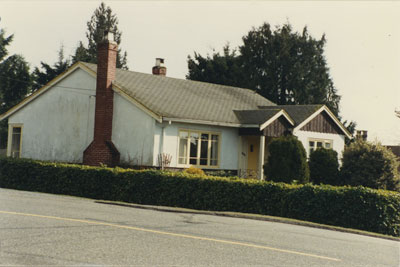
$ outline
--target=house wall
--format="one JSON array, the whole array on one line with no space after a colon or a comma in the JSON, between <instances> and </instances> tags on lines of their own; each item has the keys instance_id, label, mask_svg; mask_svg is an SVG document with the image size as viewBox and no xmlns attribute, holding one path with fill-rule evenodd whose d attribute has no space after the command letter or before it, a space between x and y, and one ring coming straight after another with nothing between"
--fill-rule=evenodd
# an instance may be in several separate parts
<instances>
[{"instance_id":1,"label":"house wall","mask_svg":"<svg viewBox=\"0 0 400 267\"><path fill-rule=\"evenodd\" d=\"M223 127L215 126L192 124L170 122L172 123L156 123L155 127L154 144L153 164L158 167L157 157L159 153L165 153L170 154L172 158L170 167L188 167L177 164L178 153L179 131L181 129L206 131L219 133L221 138L219 161L220 159L219 169L230 170L237 170L239 162L238 158L240 145L240 139L238 133L238 128ZM164 138L162 138L162 132L164 131ZM164 130L162 130L163 126Z\"/></svg>"},{"instance_id":2,"label":"house wall","mask_svg":"<svg viewBox=\"0 0 400 267\"><path fill-rule=\"evenodd\" d=\"M312 132L299 130L293 133L293 134L298 137L298 138L302 143L307 153L307 157L309 157L309 138L322 139L332 140L333 142L333 147L332 147L338 154L339 161L342 157L342 153L344 149L345 141L345 136L343 135L327 133Z\"/></svg>"},{"instance_id":3,"label":"house wall","mask_svg":"<svg viewBox=\"0 0 400 267\"><path fill-rule=\"evenodd\" d=\"M149 166L153 165L153 155L155 123L155 120L119 94L115 93L114 96L114 104L112 141L120 153L120 163L132 165Z\"/></svg>"},{"instance_id":4,"label":"house wall","mask_svg":"<svg viewBox=\"0 0 400 267\"><path fill-rule=\"evenodd\" d=\"M86 72L78 68L72 73L47 91L14 114L9 117L9 124L23 124L21 157L44 160L70 162L82 162L83 151L89 144L93 138L93 122L95 102L95 79Z\"/></svg>"}]
</instances>

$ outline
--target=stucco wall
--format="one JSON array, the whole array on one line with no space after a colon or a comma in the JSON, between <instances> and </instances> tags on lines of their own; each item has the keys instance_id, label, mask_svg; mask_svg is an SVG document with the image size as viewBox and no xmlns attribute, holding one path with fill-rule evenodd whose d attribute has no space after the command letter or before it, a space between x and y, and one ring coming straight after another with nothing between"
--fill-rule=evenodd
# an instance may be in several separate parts
<instances>
[{"instance_id":1,"label":"stucco wall","mask_svg":"<svg viewBox=\"0 0 400 267\"><path fill-rule=\"evenodd\" d=\"M138 108L123 97L118 94L114 94L113 132L112 135L112 139L114 144L120 153L121 159L121 163L124 163L132 165L142 165L151 166L153 162L153 153L155 120L143 111Z\"/></svg>"},{"instance_id":2,"label":"stucco wall","mask_svg":"<svg viewBox=\"0 0 400 267\"><path fill-rule=\"evenodd\" d=\"M305 149L306 149L307 155L309 158L309 138L322 139L332 140L333 142L333 148L338 154L339 161L342 157L342 153L344 149L345 141L345 136L343 135L324 133L315 132L303 131L299 130L299 131L294 132L294 135L298 137L298 138L302 143Z\"/></svg>"},{"instance_id":3,"label":"stucco wall","mask_svg":"<svg viewBox=\"0 0 400 267\"><path fill-rule=\"evenodd\" d=\"M21 157L28 158L54 161L75 162L82 162L82 156L84 150L92 140L93 136L95 97L95 79L83 70L77 69L74 72L17 112L9 117L9 124L15 123L19 123L23 124Z\"/></svg>"},{"instance_id":4,"label":"stucco wall","mask_svg":"<svg viewBox=\"0 0 400 267\"><path fill-rule=\"evenodd\" d=\"M195 124L178 123L172 122L171 124L167 123L160 124L156 122L156 126L154 140L155 141L154 150L153 164L157 166L157 156L161 151L163 146L163 153L167 153L172 156L171 167L184 167L186 166L177 164L178 152L178 145L179 139L178 135L180 129L196 130L214 132L219 133L221 137L220 153L219 157L220 161L220 169L238 170L238 158L239 140L238 129L234 128L214 126L199 125ZM162 127L164 127L164 142L162 136Z\"/></svg>"}]
</instances>

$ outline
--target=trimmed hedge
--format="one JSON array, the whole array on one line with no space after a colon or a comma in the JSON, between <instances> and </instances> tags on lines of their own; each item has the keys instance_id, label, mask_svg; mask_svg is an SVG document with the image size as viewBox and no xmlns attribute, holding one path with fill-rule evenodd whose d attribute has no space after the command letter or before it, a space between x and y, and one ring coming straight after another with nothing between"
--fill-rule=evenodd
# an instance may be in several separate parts
<instances>
[{"instance_id":1,"label":"trimmed hedge","mask_svg":"<svg viewBox=\"0 0 400 267\"><path fill-rule=\"evenodd\" d=\"M190 175L177 172L165 172L153 170L126 170L118 168L112 169L25 160L19 160L8 158L0 158L0 187L70 195L99 199L121 201L144 204L170 206L206 210L231 211L254 213L305 220L314 222L363 230L396 236L400 236L400 194L395 192L358 187L337 187L326 185L320 186L308 184L304 185L292 185L281 183L265 182L253 180L231 179Z\"/></svg>"},{"instance_id":2,"label":"trimmed hedge","mask_svg":"<svg viewBox=\"0 0 400 267\"><path fill-rule=\"evenodd\" d=\"M273 139L269 144L268 147L269 154L267 162L264 166L265 173L267 181L291 183L295 180L300 183L305 183L309 182L310 175L307 160L306 152L301 142L294 135L289 135Z\"/></svg>"}]
</instances>

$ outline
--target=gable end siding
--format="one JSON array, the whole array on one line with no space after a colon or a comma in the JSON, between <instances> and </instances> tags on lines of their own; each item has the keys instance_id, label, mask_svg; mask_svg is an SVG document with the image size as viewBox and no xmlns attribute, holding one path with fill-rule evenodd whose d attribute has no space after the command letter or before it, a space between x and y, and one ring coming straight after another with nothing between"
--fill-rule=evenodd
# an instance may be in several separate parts
<instances>
[{"instance_id":1,"label":"gable end siding","mask_svg":"<svg viewBox=\"0 0 400 267\"><path fill-rule=\"evenodd\" d=\"M319 114L313 119L308 123L301 128L300 130L304 131L315 132L325 133L338 134L343 135L344 133L343 132L337 125L329 116L325 111Z\"/></svg>"},{"instance_id":2,"label":"gable end siding","mask_svg":"<svg viewBox=\"0 0 400 267\"><path fill-rule=\"evenodd\" d=\"M276 137L283 136L286 131L290 128L292 128L292 127L288 121L282 116L279 117L279 118L274 121L263 130L265 136L274 137Z\"/></svg>"}]
</instances>

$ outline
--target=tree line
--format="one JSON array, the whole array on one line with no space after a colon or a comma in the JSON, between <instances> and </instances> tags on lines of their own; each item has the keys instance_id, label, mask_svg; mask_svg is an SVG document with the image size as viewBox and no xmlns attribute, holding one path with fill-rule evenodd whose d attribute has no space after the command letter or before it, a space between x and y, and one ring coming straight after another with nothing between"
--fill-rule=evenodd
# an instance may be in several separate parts
<instances>
[{"instance_id":1,"label":"tree line","mask_svg":"<svg viewBox=\"0 0 400 267\"><path fill-rule=\"evenodd\" d=\"M222 48L222 53L213 51L211 55L203 56L195 52L193 56L188 56L188 70L187 79L241 87L251 89L279 105L306 104L325 104L339 117L340 97L330 75L324 53L324 47L326 43L325 34L319 39L314 38L308 32L308 28L304 27L301 33L295 32L289 22L281 26L272 27L267 22L257 28L253 28L242 38L243 44L236 48L232 48L228 45ZM7 35L0 25L0 115L6 111L26 97L45 85L54 78L65 71L73 64L79 61L97 63L97 44L101 39L105 30L114 32L115 40L120 45L122 33L118 28L118 19L109 6L101 3L87 23L86 28L87 46L80 40L73 55L66 58L63 45L59 50L56 62L52 64L42 62L30 72L29 65L21 55L8 55L7 47L12 43L13 35ZM128 69L127 62L127 53L119 49L117 56L117 68ZM0 148L5 146L4 141L7 137L7 122L3 120L0 124ZM343 121L350 132L354 132L355 123Z\"/></svg>"}]
</instances>

